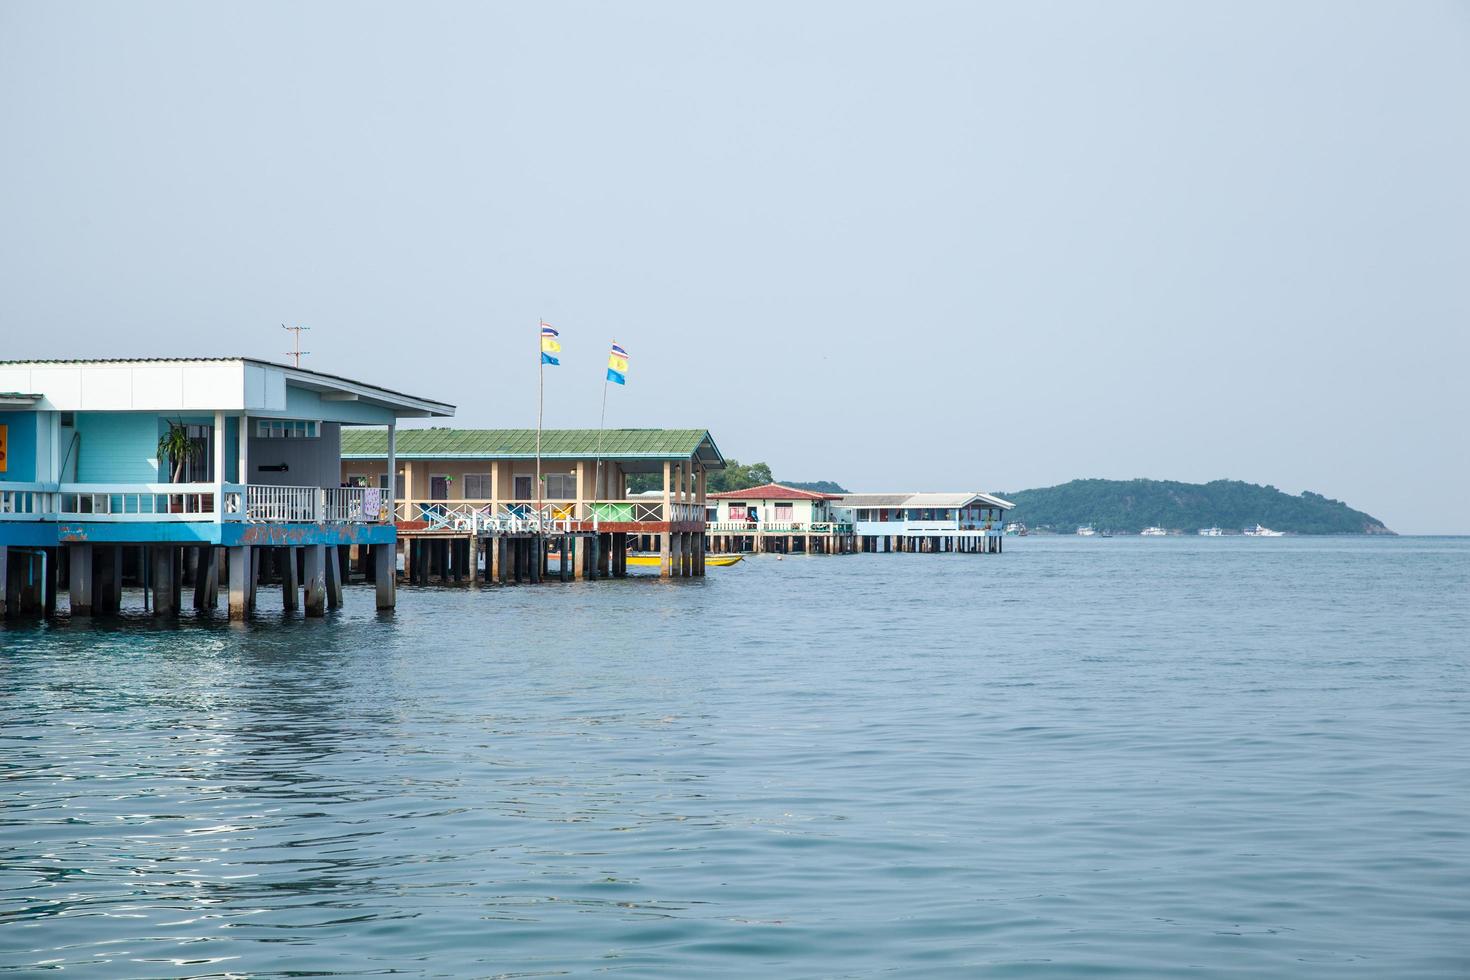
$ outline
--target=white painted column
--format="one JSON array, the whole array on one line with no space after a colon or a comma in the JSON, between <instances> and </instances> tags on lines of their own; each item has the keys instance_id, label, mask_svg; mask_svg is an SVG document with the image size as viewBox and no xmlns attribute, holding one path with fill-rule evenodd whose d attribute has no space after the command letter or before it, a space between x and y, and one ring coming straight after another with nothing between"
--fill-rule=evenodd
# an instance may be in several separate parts
<instances>
[{"instance_id":1,"label":"white painted column","mask_svg":"<svg viewBox=\"0 0 1470 980\"><path fill-rule=\"evenodd\" d=\"M387 432L387 494L390 500L396 504L397 486L396 431L396 421L388 423ZM391 507L388 512L390 521L393 520L394 511ZM411 492L405 479L405 497Z\"/></svg>"},{"instance_id":2,"label":"white painted column","mask_svg":"<svg viewBox=\"0 0 1470 980\"><path fill-rule=\"evenodd\" d=\"M215 523L222 522L224 514L224 476L226 431L225 430L225 413L217 410L214 414L213 458Z\"/></svg>"},{"instance_id":3,"label":"white painted column","mask_svg":"<svg viewBox=\"0 0 1470 980\"><path fill-rule=\"evenodd\" d=\"M243 486L248 484L250 479L249 460L249 420L247 415L242 413L238 418L237 473L237 482Z\"/></svg>"}]
</instances>

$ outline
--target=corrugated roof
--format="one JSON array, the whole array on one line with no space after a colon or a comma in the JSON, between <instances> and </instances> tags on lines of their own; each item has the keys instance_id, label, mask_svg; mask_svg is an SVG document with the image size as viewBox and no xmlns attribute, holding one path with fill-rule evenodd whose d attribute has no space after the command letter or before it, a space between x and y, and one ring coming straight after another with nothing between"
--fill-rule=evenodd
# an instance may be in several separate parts
<instances>
[{"instance_id":1,"label":"corrugated roof","mask_svg":"<svg viewBox=\"0 0 1470 980\"><path fill-rule=\"evenodd\" d=\"M976 502L1001 509L1013 509L1015 504L992 495L979 492L922 492L918 493L869 493L841 495L837 502L842 507L881 508L926 508L959 509Z\"/></svg>"},{"instance_id":2,"label":"corrugated roof","mask_svg":"<svg viewBox=\"0 0 1470 980\"><path fill-rule=\"evenodd\" d=\"M536 429L461 429L433 428L398 430L395 448L398 458L460 459L533 459L536 453ZM612 459L681 460L698 454L707 467L723 468L724 460L706 429L606 429L600 436L601 456ZM543 430L540 451L544 459L589 459L599 452L599 431L594 429ZM387 452L387 429L353 427L342 431L342 458L383 458Z\"/></svg>"},{"instance_id":3,"label":"corrugated roof","mask_svg":"<svg viewBox=\"0 0 1470 980\"><path fill-rule=\"evenodd\" d=\"M808 491L775 483L739 490L708 494L709 499L786 499L825 500L836 499L836 495Z\"/></svg>"},{"instance_id":4,"label":"corrugated roof","mask_svg":"<svg viewBox=\"0 0 1470 980\"><path fill-rule=\"evenodd\" d=\"M861 493L859 494L843 494L837 501L838 506L864 508L902 508L911 495L906 493Z\"/></svg>"}]
</instances>

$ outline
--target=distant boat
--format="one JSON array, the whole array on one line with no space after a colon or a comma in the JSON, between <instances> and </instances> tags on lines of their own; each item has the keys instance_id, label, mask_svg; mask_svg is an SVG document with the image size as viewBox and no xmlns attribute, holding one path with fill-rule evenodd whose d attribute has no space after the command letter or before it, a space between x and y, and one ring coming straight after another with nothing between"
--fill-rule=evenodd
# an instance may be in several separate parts
<instances>
[{"instance_id":1,"label":"distant boat","mask_svg":"<svg viewBox=\"0 0 1470 980\"><path fill-rule=\"evenodd\" d=\"M1106 538L1110 538L1113 536L1113 532L1109 529L1104 529L1097 533L1101 537Z\"/></svg>"},{"instance_id":2,"label":"distant boat","mask_svg":"<svg viewBox=\"0 0 1470 980\"><path fill-rule=\"evenodd\" d=\"M1200 536L1223 536L1223 532L1221 528L1213 526L1208 528L1202 528L1197 531Z\"/></svg>"},{"instance_id":3,"label":"distant boat","mask_svg":"<svg viewBox=\"0 0 1470 980\"><path fill-rule=\"evenodd\" d=\"M1157 526L1151 526L1143 529L1140 533L1141 536L1166 536L1167 533L1165 529Z\"/></svg>"},{"instance_id":4,"label":"distant boat","mask_svg":"<svg viewBox=\"0 0 1470 980\"><path fill-rule=\"evenodd\" d=\"M1079 526L1076 531L1076 534L1080 536L1095 536L1097 533L1094 527L1091 524L1087 525Z\"/></svg>"},{"instance_id":5,"label":"distant boat","mask_svg":"<svg viewBox=\"0 0 1470 980\"><path fill-rule=\"evenodd\" d=\"M1274 530L1266 528L1257 523L1254 527L1243 529L1243 534L1247 536L1264 537L1275 537L1284 536L1284 532Z\"/></svg>"},{"instance_id":6,"label":"distant boat","mask_svg":"<svg viewBox=\"0 0 1470 980\"><path fill-rule=\"evenodd\" d=\"M1029 532L1027 526L1022 522L1013 522L1004 527L1004 534L1020 536L1027 536Z\"/></svg>"}]
</instances>

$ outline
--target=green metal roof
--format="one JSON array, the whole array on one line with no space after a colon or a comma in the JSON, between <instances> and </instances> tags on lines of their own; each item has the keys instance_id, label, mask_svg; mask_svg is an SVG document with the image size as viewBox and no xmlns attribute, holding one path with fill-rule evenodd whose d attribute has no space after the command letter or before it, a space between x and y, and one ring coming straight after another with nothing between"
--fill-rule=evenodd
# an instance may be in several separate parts
<instances>
[{"instance_id":1,"label":"green metal roof","mask_svg":"<svg viewBox=\"0 0 1470 980\"><path fill-rule=\"evenodd\" d=\"M462 429L436 428L400 429L396 436L396 456L401 459L533 459L536 453L536 429ZM601 431L601 456L610 459L641 460L683 460L697 454L707 467L724 468L724 460L706 429L608 429ZM598 454L599 431L594 429L543 430L540 451L544 459L589 459ZM344 459L384 458L387 452L387 429L344 427L341 434L341 454Z\"/></svg>"}]
</instances>

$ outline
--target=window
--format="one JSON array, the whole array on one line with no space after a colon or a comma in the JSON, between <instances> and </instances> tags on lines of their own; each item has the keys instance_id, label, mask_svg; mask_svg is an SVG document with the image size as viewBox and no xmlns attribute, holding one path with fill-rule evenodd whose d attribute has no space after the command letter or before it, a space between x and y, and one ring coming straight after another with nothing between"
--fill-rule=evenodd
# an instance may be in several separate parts
<instances>
[{"instance_id":1,"label":"window","mask_svg":"<svg viewBox=\"0 0 1470 980\"><path fill-rule=\"evenodd\" d=\"M405 499L405 479L404 474L398 473L396 479L396 488L392 496L396 500L400 500ZM386 473L377 475L377 486L381 489L387 489L388 483L388 478Z\"/></svg>"},{"instance_id":2,"label":"window","mask_svg":"<svg viewBox=\"0 0 1470 980\"><path fill-rule=\"evenodd\" d=\"M793 504L789 502L778 502L774 504L774 516L776 521L791 521L793 518Z\"/></svg>"},{"instance_id":3,"label":"window","mask_svg":"<svg viewBox=\"0 0 1470 980\"><path fill-rule=\"evenodd\" d=\"M575 499L577 495L576 478L574 474L546 474L545 479L545 499L558 500Z\"/></svg>"},{"instance_id":4,"label":"window","mask_svg":"<svg viewBox=\"0 0 1470 980\"><path fill-rule=\"evenodd\" d=\"M490 499L493 494L490 474L466 474L464 478L464 497L471 500Z\"/></svg>"},{"instance_id":5,"label":"window","mask_svg":"<svg viewBox=\"0 0 1470 980\"><path fill-rule=\"evenodd\" d=\"M317 438L319 434L319 425L318 421L300 420L277 420L257 419L256 437L263 439L292 438Z\"/></svg>"}]
</instances>

